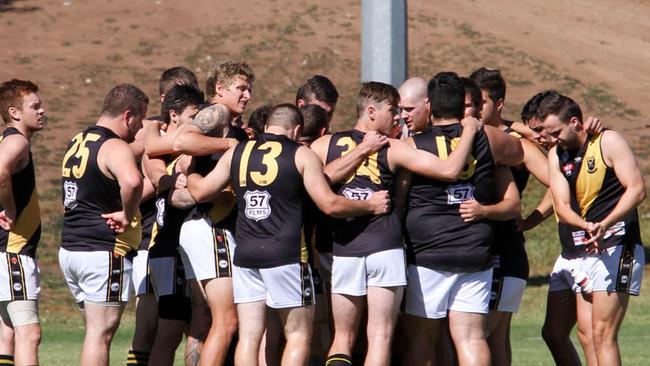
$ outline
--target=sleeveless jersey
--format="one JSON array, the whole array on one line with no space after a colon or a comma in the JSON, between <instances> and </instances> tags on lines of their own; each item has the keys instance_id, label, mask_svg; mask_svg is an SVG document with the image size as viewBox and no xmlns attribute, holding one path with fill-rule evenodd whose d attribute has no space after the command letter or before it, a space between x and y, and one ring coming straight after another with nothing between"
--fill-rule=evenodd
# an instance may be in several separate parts
<instances>
[{"instance_id":1,"label":"sleeveless jersey","mask_svg":"<svg viewBox=\"0 0 650 366\"><path fill-rule=\"evenodd\" d=\"M346 219L331 219L333 234L333 255L340 256L364 256L383 251L402 247L401 226L396 210L392 210L385 215L369 215ZM369 199L373 192L387 190L392 198L394 191L394 174L390 170L387 157L389 147L385 146L377 152L372 154L362 163L348 180L333 187L336 193L350 199L362 200ZM328 163L352 151L363 139L365 133L357 130L350 130L333 134L329 143L326 162Z\"/></svg>"},{"instance_id":2,"label":"sleeveless jersey","mask_svg":"<svg viewBox=\"0 0 650 366\"><path fill-rule=\"evenodd\" d=\"M556 150L561 171L569 184L571 195L571 209L588 222L600 222L613 210L623 194L625 190L616 176L613 168L607 166L602 153L601 142L604 131L599 134L589 136L583 145L576 151L565 150L558 146ZM603 243L603 248L621 245L630 245L641 244L640 230L637 209L635 208L626 214L621 220L610 227L604 236ZM584 252L585 248L582 242L586 235L586 231L560 223L558 227L563 256L569 258L578 256Z\"/></svg>"},{"instance_id":3,"label":"sleeveless jersey","mask_svg":"<svg viewBox=\"0 0 650 366\"><path fill-rule=\"evenodd\" d=\"M234 197L230 204L220 205L216 206L210 203L202 203L197 206L197 210L211 219L213 226L222 229L226 229L234 233L237 216L236 201ZM212 171L224 153L220 152L209 155L193 157L194 166L194 170L201 175L205 176ZM230 126L226 138L236 138L240 142L248 140L248 136L242 128L235 126Z\"/></svg>"},{"instance_id":4,"label":"sleeveless jersey","mask_svg":"<svg viewBox=\"0 0 650 366\"><path fill-rule=\"evenodd\" d=\"M494 240L492 248L493 254L497 256L494 263L496 272L498 270L501 276L515 277L527 280L529 273L529 264L527 254L525 248L525 237L517 228L515 220L508 220L506 221L494 221ZM527 185L530 173L523 165L510 167L520 198ZM519 139L524 138L509 127L503 131Z\"/></svg>"},{"instance_id":5,"label":"sleeveless jersey","mask_svg":"<svg viewBox=\"0 0 650 366\"><path fill-rule=\"evenodd\" d=\"M172 257L176 257L178 253L180 230L185 218L191 209L182 209L173 207L168 197L169 190L158 193L155 201L156 213L151 236L152 238L149 248L149 258ZM170 175L174 174L178 158L169 163L167 167L167 174Z\"/></svg>"},{"instance_id":6,"label":"sleeveless jersey","mask_svg":"<svg viewBox=\"0 0 650 366\"><path fill-rule=\"evenodd\" d=\"M0 252L23 254L31 257L35 257L38 243L40 239L41 231L41 226L40 211L38 199L32 155L30 149L28 164L21 170L11 175L11 181L16 211L16 218L14 228L10 231L0 230ZM16 134L22 135L15 127L7 127L0 138L0 143L8 136ZM5 210L0 205L0 211Z\"/></svg>"},{"instance_id":7,"label":"sleeveless jersey","mask_svg":"<svg viewBox=\"0 0 650 366\"><path fill-rule=\"evenodd\" d=\"M493 238L492 222L486 220L470 223L464 222L458 211L460 203L473 198L481 204L492 204L496 202L495 186L493 175L495 166L486 134L482 130L475 138L472 151L458 180L451 183L434 180L413 174L409 196L408 210L405 222L407 234L407 256L409 263L437 270L456 272L475 272L485 270L491 267L491 257L490 248ZM417 148L434 154L444 160L459 143L463 125L456 123L451 125L435 126L413 137Z\"/></svg>"},{"instance_id":8,"label":"sleeveless jersey","mask_svg":"<svg viewBox=\"0 0 650 366\"><path fill-rule=\"evenodd\" d=\"M119 211L123 209L118 181L106 177L97 164L97 154L103 143L118 136L109 129L99 126L91 126L75 136L68 145L62 164L62 197L65 210L62 228L62 247L72 251L111 251L121 255L126 255L133 250L137 250L141 241L141 234L140 217L136 217L123 233L117 234L110 229L101 214Z\"/></svg>"},{"instance_id":9,"label":"sleeveless jersey","mask_svg":"<svg viewBox=\"0 0 650 366\"><path fill-rule=\"evenodd\" d=\"M305 193L302 176L297 169L295 161L295 153L302 145L289 139L285 136L264 133L254 140L239 144L234 150L231 167L232 186L237 197L238 214L236 236L237 247L234 258L234 265L250 268L267 268L308 261L306 248L301 238L303 208Z\"/></svg>"}]
</instances>

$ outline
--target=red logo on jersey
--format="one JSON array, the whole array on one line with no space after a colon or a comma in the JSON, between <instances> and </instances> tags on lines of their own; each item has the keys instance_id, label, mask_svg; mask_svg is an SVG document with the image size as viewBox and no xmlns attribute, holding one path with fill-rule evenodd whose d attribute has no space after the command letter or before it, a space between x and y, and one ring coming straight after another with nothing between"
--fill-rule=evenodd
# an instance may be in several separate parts
<instances>
[{"instance_id":1,"label":"red logo on jersey","mask_svg":"<svg viewBox=\"0 0 650 366\"><path fill-rule=\"evenodd\" d=\"M573 171L575 168L575 164L573 163L568 163L564 165L563 164L562 171L563 171L565 175L569 176L572 175Z\"/></svg>"}]
</instances>

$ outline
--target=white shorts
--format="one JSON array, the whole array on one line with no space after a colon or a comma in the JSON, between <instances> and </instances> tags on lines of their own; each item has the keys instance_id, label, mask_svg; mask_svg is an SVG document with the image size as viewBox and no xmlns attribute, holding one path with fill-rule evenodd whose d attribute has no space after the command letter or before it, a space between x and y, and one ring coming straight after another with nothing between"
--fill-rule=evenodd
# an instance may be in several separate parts
<instances>
[{"instance_id":1,"label":"white shorts","mask_svg":"<svg viewBox=\"0 0 650 366\"><path fill-rule=\"evenodd\" d=\"M29 256L12 253L0 252L0 301L31 300L37 300L40 292L40 271L36 260Z\"/></svg>"},{"instance_id":2,"label":"white shorts","mask_svg":"<svg viewBox=\"0 0 650 366\"><path fill-rule=\"evenodd\" d=\"M234 266L233 279L234 300L236 304L261 301L265 300L267 305L272 308L290 308L311 305L315 304L315 291L310 266L304 262L269 268L257 269Z\"/></svg>"},{"instance_id":3,"label":"white shorts","mask_svg":"<svg viewBox=\"0 0 650 366\"><path fill-rule=\"evenodd\" d=\"M402 248L378 252L364 257L347 257L333 256L332 273L332 293L354 296L365 296L367 293L367 287L392 287L405 286L407 283L404 252Z\"/></svg>"},{"instance_id":4,"label":"white shorts","mask_svg":"<svg viewBox=\"0 0 650 366\"><path fill-rule=\"evenodd\" d=\"M593 291L619 292L637 296L639 295L642 282L645 261L644 254L644 249L642 245L627 246L621 245L608 248L599 254L591 254L583 257L583 269L592 281Z\"/></svg>"},{"instance_id":5,"label":"white shorts","mask_svg":"<svg viewBox=\"0 0 650 366\"><path fill-rule=\"evenodd\" d=\"M579 292L580 288L576 285L571 273L572 268L576 270L582 268L582 258L568 259L560 255L556 260L550 276L549 285L549 292L563 291L570 290L574 292Z\"/></svg>"},{"instance_id":6,"label":"white shorts","mask_svg":"<svg viewBox=\"0 0 650 366\"><path fill-rule=\"evenodd\" d=\"M105 251L71 251L61 248L59 252L59 263L68 287L77 303L81 305L85 302L100 303L120 303L129 301L132 272L132 263L130 259Z\"/></svg>"},{"instance_id":7,"label":"white shorts","mask_svg":"<svg viewBox=\"0 0 650 366\"><path fill-rule=\"evenodd\" d=\"M493 278L492 283L492 290L490 294L490 310L495 311L504 312L517 313L521 303L526 285L526 281L520 278L514 277L506 276L499 279Z\"/></svg>"},{"instance_id":8,"label":"white shorts","mask_svg":"<svg viewBox=\"0 0 650 366\"><path fill-rule=\"evenodd\" d=\"M187 216L188 217L181 227L179 242L182 249L181 256L186 274L186 279L196 279L200 281L209 279L227 277L232 277L232 260L236 246L234 237L229 230L213 228L210 219L195 212Z\"/></svg>"},{"instance_id":9,"label":"white shorts","mask_svg":"<svg viewBox=\"0 0 650 366\"><path fill-rule=\"evenodd\" d=\"M150 277L148 269L148 262L149 250L139 250L137 256L133 259L132 270L132 289L136 296L153 293Z\"/></svg>"},{"instance_id":10,"label":"white shorts","mask_svg":"<svg viewBox=\"0 0 650 366\"><path fill-rule=\"evenodd\" d=\"M408 270L409 282L406 289L405 304L405 312L412 315L425 318L438 319L446 317L449 311L488 314L492 273L492 269L471 273L458 273L434 270L424 267L409 265Z\"/></svg>"},{"instance_id":11,"label":"white shorts","mask_svg":"<svg viewBox=\"0 0 650 366\"><path fill-rule=\"evenodd\" d=\"M189 296L189 288L186 284L186 281L182 263L179 257L162 257L158 258L150 258L149 263L149 267L152 285L157 299L158 299L162 296L173 295L180 295Z\"/></svg>"}]
</instances>

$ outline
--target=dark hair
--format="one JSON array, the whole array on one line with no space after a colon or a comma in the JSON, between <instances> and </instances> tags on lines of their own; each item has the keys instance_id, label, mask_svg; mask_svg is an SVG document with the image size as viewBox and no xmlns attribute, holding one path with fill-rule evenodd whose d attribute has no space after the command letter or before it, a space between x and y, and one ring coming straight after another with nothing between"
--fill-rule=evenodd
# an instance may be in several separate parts
<instances>
[{"instance_id":1,"label":"dark hair","mask_svg":"<svg viewBox=\"0 0 650 366\"><path fill-rule=\"evenodd\" d=\"M167 91L161 105L161 117L165 123L170 123L170 116L169 112L173 111L180 115L189 106L201 106L204 102L203 92L191 85L184 85L176 85Z\"/></svg>"},{"instance_id":2,"label":"dark hair","mask_svg":"<svg viewBox=\"0 0 650 366\"><path fill-rule=\"evenodd\" d=\"M461 77L461 81L463 84L464 90L467 95L469 95L472 102L479 112L482 105L482 96L481 91L479 87L474 80L466 77Z\"/></svg>"},{"instance_id":3,"label":"dark hair","mask_svg":"<svg viewBox=\"0 0 650 366\"><path fill-rule=\"evenodd\" d=\"M251 129L254 133L257 136L263 133L265 128L266 123L269 113L274 106L266 104L254 110L249 117L247 127Z\"/></svg>"},{"instance_id":4,"label":"dark hair","mask_svg":"<svg viewBox=\"0 0 650 366\"><path fill-rule=\"evenodd\" d=\"M216 85L219 84L228 87L234 82L237 77L242 77L252 84L255 78L252 68L246 62L224 61L213 65L208 73L205 89L206 96L208 99L212 99L216 92Z\"/></svg>"},{"instance_id":5,"label":"dark hair","mask_svg":"<svg viewBox=\"0 0 650 366\"><path fill-rule=\"evenodd\" d=\"M318 138L322 129L327 128L328 120L327 112L320 106L311 104L307 104L300 108L300 112L302 113L304 120L304 125L302 135L300 140L305 141L312 142Z\"/></svg>"},{"instance_id":6,"label":"dark hair","mask_svg":"<svg viewBox=\"0 0 650 366\"><path fill-rule=\"evenodd\" d=\"M396 106L399 102L400 98L398 90L391 85L380 82L368 82L362 83L357 100L357 115L361 116L366 106L373 103L382 103L384 102L392 106Z\"/></svg>"},{"instance_id":7,"label":"dark hair","mask_svg":"<svg viewBox=\"0 0 650 366\"><path fill-rule=\"evenodd\" d=\"M159 86L159 91L160 95L167 94L171 88L175 85L188 85L192 86L196 89L200 89L196 75L190 70L182 66L178 66L165 70L160 77Z\"/></svg>"},{"instance_id":8,"label":"dark hair","mask_svg":"<svg viewBox=\"0 0 650 366\"><path fill-rule=\"evenodd\" d=\"M459 76L453 72L440 72L433 77L428 83L427 90L432 116L434 118L455 118L461 120L464 116L464 110L465 90L462 82Z\"/></svg>"},{"instance_id":9,"label":"dark hair","mask_svg":"<svg viewBox=\"0 0 650 366\"><path fill-rule=\"evenodd\" d=\"M554 91L551 91L540 101L537 113L540 120L543 121L550 115L556 115L562 123L568 123L573 117L577 117L579 121L582 121L582 112L578 104L571 98Z\"/></svg>"},{"instance_id":10,"label":"dark hair","mask_svg":"<svg viewBox=\"0 0 650 366\"><path fill-rule=\"evenodd\" d=\"M106 115L112 117L116 117L129 110L138 116L144 116L147 104L149 103L149 99L143 91L133 85L127 84L120 84L109 91L104 100L101 112L102 115Z\"/></svg>"},{"instance_id":11,"label":"dark hair","mask_svg":"<svg viewBox=\"0 0 650 366\"><path fill-rule=\"evenodd\" d=\"M11 80L0 83L0 114L5 123L10 123L11 119L8 110L11 107L22 109L23 97L31 93L37 93L39 89L37 85L30 81L11 79Z\"/></svg>"},{"instance_id":12,"label":"dark hair","mask_svg":"<svg viewBox=\"0 0 650 366\"><path fill-rule=\"evenodd\" d=\"M489 97L496 103L499 99L504 100L506 95L506 84L499 69L492 70L482 67L470 74L470 78L475 81L481 90L487 91Z\"/></svg>"},{"instance_id":13,"label":"dark hair","mask_svg":"<svg viewBox=\"0 0 650 366\"><path fill-rule=\"evenodd\" d=\"M266 126L279 126L287 129L292 128L298 125L303 126L304 124L304 120L302 115L299 109L295 105L288 103L284 103L275 106L270 110L266 122Z\"/></svg>"},{"instance_id":14,"label":"dark hair","mask_svg":"<svg viewBox=\"0 0 650 366\"><path fill-rule=\"evenodd\" d=\"M321 101L333 105L337 103L339 96L339 94L336 88L328 77L321 75L315 75L306 81L306 83L299 88L296 95L296 105L300 98L306 102L313 100Z\"/></svg>"},{"instance_id":15,"label":"dark hair","mask_svg":"<svg viewBox=\"0 0 650 366\"><path fill-rule=\"evenodd\" d=\"M527 101L522 109L521 118L522 122L527 124L531 119L535 118L539 118L538 111L540 103L545 97L553 93L558 93L553 90L545 90L547 91L540 92L536 94Z\"/></svg>"}]
</instances>

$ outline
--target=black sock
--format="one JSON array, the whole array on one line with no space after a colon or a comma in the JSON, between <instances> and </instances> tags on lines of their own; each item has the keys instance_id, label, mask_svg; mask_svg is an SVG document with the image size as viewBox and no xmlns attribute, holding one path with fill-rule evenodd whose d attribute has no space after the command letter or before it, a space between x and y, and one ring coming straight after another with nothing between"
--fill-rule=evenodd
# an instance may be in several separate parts
<instances>
[{"instance_id":1,"label":"black sock","mask_svg":"<svg viewBox=\"0 0 650 366\"><path fill-rule=\"evenodd\" d=\"M0 365L14 365L14 355L10 355L0 354Z\"/></svg>"},{"instance_id":2,"label":"black sock","mask_svg":"<svg viewBox=\"0 0 650 366\"><path fill-rule=\"evenodd\" d=\"M352 360L351 356L350 356L338 353L340 354L335 354L328 357L326 361L325 366L351 366L352 364Z\"/></svg>"},{"instance_id":3,"label":"black sock","mask_svg":"<svg viewBox=\"0 0 650 366\"><path fill-rule=\"evenodd\" d=\"M142 352L133 350L129 350L126 364L129 365L148 366L149 352Z\"/></svg>"}]
</instances>

